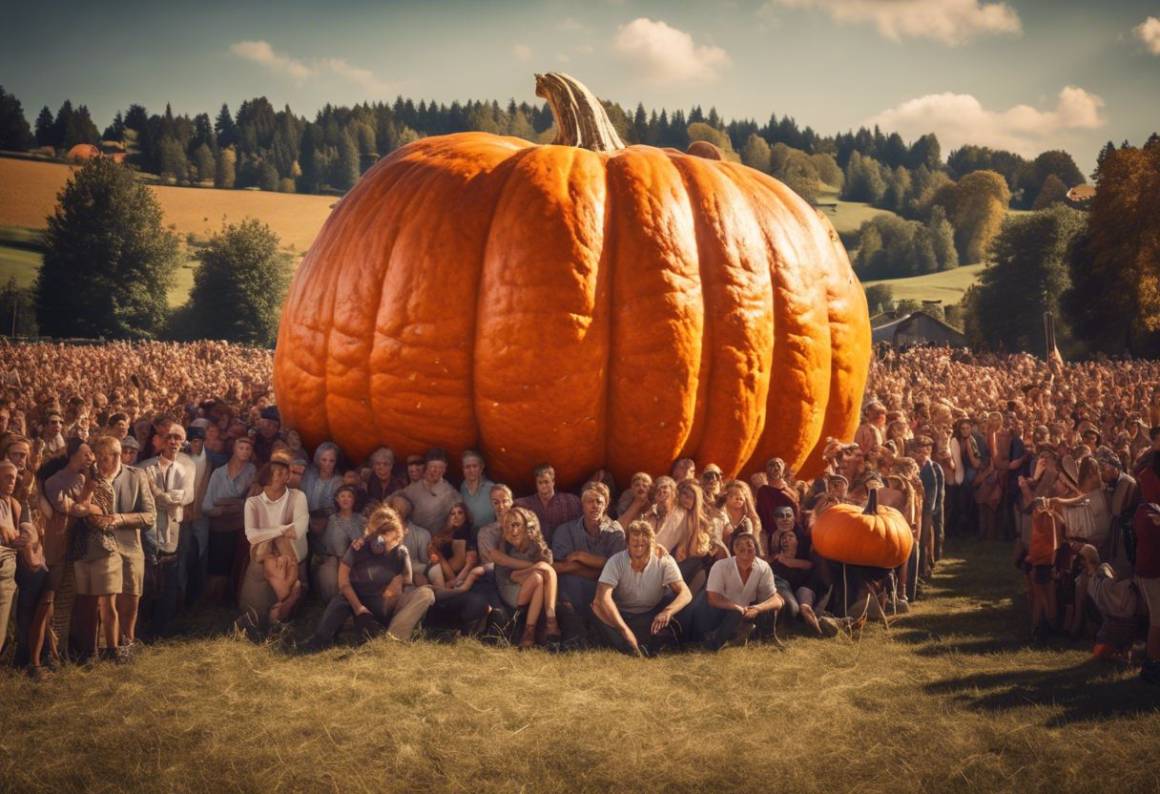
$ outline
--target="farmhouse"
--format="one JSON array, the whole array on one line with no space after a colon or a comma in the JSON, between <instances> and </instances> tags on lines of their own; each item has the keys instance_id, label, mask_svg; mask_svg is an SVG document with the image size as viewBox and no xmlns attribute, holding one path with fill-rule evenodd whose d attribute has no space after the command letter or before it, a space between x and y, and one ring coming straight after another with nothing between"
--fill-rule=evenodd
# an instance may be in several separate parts
<instances>
[{"instance_id":1,"label":"farmhouse","mask_svg":"<svg viewBox=\"0 0 1160 794\"><path fill-rule=\"evenodd\" d=\"M1066 197L1069 203L1080 208L1086 208L1095 197L1096 190L1093 186L1084 184L1085 185L1077 185L1068 190Z\"/></svg>"},{"instance_id":2,"label":"farmhouse","mask_svg":"<svg viewBox=\"0 0 1160 794\"><path fill-rule=\"evenodd\" d=\"M75 162L80 162L98 158L101 156L101 152L96 146L86 143L79 143L70 148L66 155L67 160Z\"/></svg>"},{"instance_id":3,"label":"farmhouse","mask_svg":"<svg viewBox=\"0 0 1160 794\"><path fill-rule=\"evenodd\" d=\"M882 342L898 347L909 345L924 344L946 345L954 347L967 347L967 340L963 333L935 317L923 311L916 311L904 317L894 317L884 314L872 318L872 339L875 344Z\"/></svg>"}]
</instances>

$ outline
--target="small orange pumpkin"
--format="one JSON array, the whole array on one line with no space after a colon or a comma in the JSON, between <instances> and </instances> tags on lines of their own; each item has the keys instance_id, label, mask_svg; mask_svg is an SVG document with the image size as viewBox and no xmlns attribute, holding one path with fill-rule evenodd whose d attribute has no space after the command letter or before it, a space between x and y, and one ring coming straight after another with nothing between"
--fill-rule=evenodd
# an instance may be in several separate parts
<instances>
[{"instance_id":1,"label":"small orange pumpkin","mask_svg":"<svg viewBox=\"0 0 1160 794\"><path fill-rule=\"evenodd\" d=\"M807 477L819 470L826 437L853 437L870 357L870 330L864 294L832 225L791 190L765 173L716 158L709 144L690 147L698 156L650 146L624 146L595 95L566 74L537 75L537 92L551 103L558 135L550 146L477 132L423 138L376 163L337 205L297 272L282 313L273 375L283 418L310 447L330 438L357 461L385 443L404 456L432 446L483 450L491 476L518 487L529 483L532 466L550 460L562 485L576 483L600 466L627 482L634 471L665 472L679 456L718 464L729 476L760 469L775 455Z\"/></svg>"},{"instance_id":2,"label":"small orange pumpkin","mask_svg":"<svg viewBox=\"0 0 1160 794\"><path fill-rule=\"evenodd\" d=\"M813 529L812 540L813 549L821 556L834 561L855 565L870 566L890 569L901 565L908 559L913 547L914 538L910 527L903 515L893 507L878 505L877 489L872 489L866 507L860 510L856 505L840 504L828 508L819 515Z\"/></svg>"}]
</instances>

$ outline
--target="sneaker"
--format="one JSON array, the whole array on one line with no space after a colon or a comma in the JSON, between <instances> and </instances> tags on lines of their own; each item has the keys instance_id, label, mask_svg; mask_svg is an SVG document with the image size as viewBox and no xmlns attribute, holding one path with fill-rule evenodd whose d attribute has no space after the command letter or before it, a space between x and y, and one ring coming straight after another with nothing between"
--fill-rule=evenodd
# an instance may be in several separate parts
<instances>
[{"instance_id":1,"label":"sneaker","mask_svg":"<svg viewBox=\"0 0 1160 794\"><path fill-rule=\"evenodd\" d=\"M841 629L839 622L836 618L827 615L818 617L818 621L821 637L830 638L837 636Z\"/></svg>"},{"instance_id":2,"label":"sneaker","mask_svg":"<svg viewBox=\"0 0 1160 794\"><path fill-rule=\"evenodd\" d=\"M907 598L903 597L898 599L896 605L896 614L908 614L910 611L910 604Z\"/></svg>"},{"instance_id":3,"label":"sneaker","mask_svg":"<svg viewBox=\"0 0 1160 794\"><path fill-rule=\"evenodd\" d=\"M745 647L756 630L756 626L753 622L747 621L743 621L738 627L734 635L725 642L723 647Z\"/></svg>"}]
</instances>

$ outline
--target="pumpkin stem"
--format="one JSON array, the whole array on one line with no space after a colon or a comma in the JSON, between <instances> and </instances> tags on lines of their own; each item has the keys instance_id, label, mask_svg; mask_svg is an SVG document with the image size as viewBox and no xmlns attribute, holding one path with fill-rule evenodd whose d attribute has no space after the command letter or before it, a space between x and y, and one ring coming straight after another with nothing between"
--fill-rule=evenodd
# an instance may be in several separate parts
<instances>
[{"instance_id":1,"label":"pumpkin stem","mask_svg":"<svg viewBox=\"0 0 1160 794\"><path fill-rule=\"evenodd\" d=\"M553 144L577 147L599 152L612 152L624 149L624 145L600 102L590 90L576 79L562 73L535 74L537 95L547 100L551 108L557 131Z\"/></svg>"},{"instance_id":2,"label":"pumpkin stem","mask_svg":"<svg viewBox=\"0 0 1160 794\"><path fill-rule=\"evenodd\" d=\"M876 515L878 508L878 503L877 488L871 488L869 491L869 496L867 504L863 512L866 515Z\"/></svg>"}]
</instances>

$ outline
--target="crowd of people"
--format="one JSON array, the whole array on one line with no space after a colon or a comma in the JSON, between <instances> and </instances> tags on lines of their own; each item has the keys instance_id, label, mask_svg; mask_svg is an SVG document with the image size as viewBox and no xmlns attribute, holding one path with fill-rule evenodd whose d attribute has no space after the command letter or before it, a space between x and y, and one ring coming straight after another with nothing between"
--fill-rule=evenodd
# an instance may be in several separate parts
<instances>
[{"instance_id":1,"label":"crowd of people","mask_svg":"<svg viewBox=\"0 0 1160 794\"><path fill-rule=\"evenodd\" d=\"M853 440L826 439L824 471L805 481L776 457L746 479L732 479L711 461L677 460L669 472L637 472L621 491L609 472L598 470L574 491L559 488L550 461L534 469L535 491L524 495L489 479L483 454L435 449L400 459L385 445L363 461L350 461L333 442L307 451L293 428L283 426L271 388L270 352L209 342L196 344L4 345L0 417L0 640L7 639L14 661L37 679L62 662L129 661L144 642L180 631L184 617L212 605L236 609L235 630L253 638L294 634L303 653L383 633L405 642L422 633L452 632L504 641L522 648L603 646L647 657L692 644L709 649L763 640L780 645L787 632L827 637L908 610L939 563L948 533L1010 543L1029 596L1031 638L1090 632L1100 656L1126 658L1146 631L1143 678L1160 682L1160 380L1158 362L1108 361L1049 365L1030 356L976 357L947 349L879 350L871 366L862 422ZM866 504L871 496L902 514L916 540L910 561L893 570L846 565L818 554L810 543L814 522L834 504Z\"/></svg>"}]
</instances>

